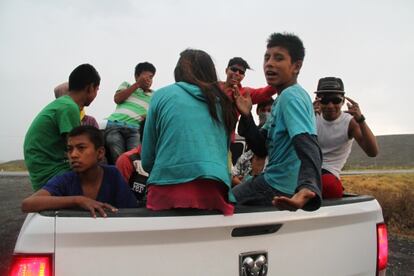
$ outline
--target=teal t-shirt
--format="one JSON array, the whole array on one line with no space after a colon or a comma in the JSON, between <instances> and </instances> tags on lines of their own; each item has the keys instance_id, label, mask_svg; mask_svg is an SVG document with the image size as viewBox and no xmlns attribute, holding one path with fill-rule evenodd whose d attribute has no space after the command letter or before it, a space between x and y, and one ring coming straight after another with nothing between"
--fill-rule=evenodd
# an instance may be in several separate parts
<instances>
[{"instance_id":1,"label":"teal t-shirt","mask_svg":"<svg viewBox=\"0 0 414 276\"><path fill-rule=\"evenodd\" d=\"M185 183L197 179L210 179L222 182L227 185L229 190L228 197L230 202L236 202L230 187L230 173L228 165L229 137L222 123L218 123L211 116L203 94L197 86L183 82L179 82L160 89L155 92L150 105L145 125L141 155L143 168L150 174L147 184L161 185ZM222 111L218 109L219 119Z\"/></svg>"},{"instance_id":2,"label":"teal t-shirt","mask_svg":"<svg viewBox=\"0 0 414 276\"><path fill-rule=\"evenodd\" d=\"M80 126L80 110L78 106L71 97L66 95L58 98L46 106L34 119L26 134L24 142L24 153L25 163L29 172L31 183L35 191L41 188L48 180L54 176L67 171L70 169L66 154L66 143L65 134L69 132L75 127Z\"/></svg>"},{"instance_id":3,"label":"teal t-shirt","mask_svg":"<svg viewBox=\"0 0 414 276\"><path fill-rule=\"evenodd\" d=\"M267 140L269 161L265 169L264 175L266 182L279 191L289 194L294 194L297 184L299 171L301 163L297 155L293 145L292 140L297 134L306 133L316 136L316 126L314 112L312 102L308 94L298 83L285 89L272 105L271 117L266 124L268 132Z\"/></svg>"}]
</instances>

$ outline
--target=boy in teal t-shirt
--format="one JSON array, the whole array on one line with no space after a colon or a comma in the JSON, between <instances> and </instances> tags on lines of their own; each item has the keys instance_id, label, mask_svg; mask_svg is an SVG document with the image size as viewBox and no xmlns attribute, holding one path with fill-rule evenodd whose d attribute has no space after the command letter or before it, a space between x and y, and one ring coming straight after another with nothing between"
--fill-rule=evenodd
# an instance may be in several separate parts
<instances>
[{"instance_id":1,"label":"boy in teal t-shirt","mask_svg":"<svg viewBox=\"0 0 414 276\"><path fill-rule=\"evenodd\" d=\"M69 76L69 95L58 98L46 106L34 119L26 134L24 144L24 155L25 161L29 174L33 189L37 192L48 180L54 176L70 170L66 154L66 134L70 132L73 128L80 125L80 109L85 106L89 106L96 96L99 88L100 80L100 76L94 67L88 64L82 64L75 68Z\"/></svg>"},{"instance_id":2,"label":"boy in teal t-shirt","mask_svg":"<svg viewBox=\"0 0 414 276\"><path fill-rule=\"evenodd\" d=\"M239 126L239 134L246 137L247 142L255 154L261 157L268 155L269 160L263 174L251 180L236 186L233 191L238 203L249 205L274 205L281 209L296 210L302 208L306 210L317 210L321 204L321 164L322 158L316 135L316 127L312 101L307 93L297 82L297 77L302 65L305 53L302 41L295 35L284 33L274 33L268 39L267 50L264 57L264 70L267 83L278 90L278 97L272 106L271 115L264 127L264 132L260 132L256 126L250 112L252 104L249 96L242 95L236 91L235 98L238 110L242 115Z\"/></svg>"}]
</instances>

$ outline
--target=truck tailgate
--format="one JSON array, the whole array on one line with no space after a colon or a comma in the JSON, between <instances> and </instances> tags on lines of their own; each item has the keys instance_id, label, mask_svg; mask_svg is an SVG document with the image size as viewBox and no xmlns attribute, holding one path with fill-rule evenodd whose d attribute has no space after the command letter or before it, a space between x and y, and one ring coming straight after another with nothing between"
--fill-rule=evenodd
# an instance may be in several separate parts
<instances>
[{"instance_id":1,"label":"truck tailgate","mask_svg":"<svg viewBox=\"0 0 414 276\"><path fill-rule=\"evenodd\" d=\"M55 275L238 275L240 270L240 254L259 251L266 255L269 275L375 275L376 265L376 223L382 222L382 215L377 201L372 200L355 204L323 207L314 212L303 212L273 211L272 207L261 212L247 213L240 213L227 217L220 215L194 215L176 216L172 215L142 216L134 214L134 210L122 210L121 216L95 219L88 217L71 217L60 213L56 218L55 263Z\"/></svg>"}]
</instances>

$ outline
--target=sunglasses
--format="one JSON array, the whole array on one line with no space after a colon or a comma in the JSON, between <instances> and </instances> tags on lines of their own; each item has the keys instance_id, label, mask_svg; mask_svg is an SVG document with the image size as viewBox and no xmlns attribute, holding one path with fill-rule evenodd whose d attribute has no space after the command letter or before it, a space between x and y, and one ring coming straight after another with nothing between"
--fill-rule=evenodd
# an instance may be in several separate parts
<instances>
[{"instance_id":1,"label":"sunglasses","mask_svg":"<svg viewBox=\"0 0 414 276\"><path fill-rule=\"evenodd\" d=\"M241 69L235 67L231 67L229 68L232 72L236 73L237 72L242 75L246 74L245 73L245 71Z\"/></svg>"},{"instance_id":2,"label":"sunglasses","mask_svg":"<svg viewBox=\"0 0 414 276\"><path fill-rule=\"evenodd\" d=\"M320 101L321 104L326 105L330 103L330 102L334 104L339 104L343 102L343 98L339 97L322 97Z\"/></svg>"}]
</instances>

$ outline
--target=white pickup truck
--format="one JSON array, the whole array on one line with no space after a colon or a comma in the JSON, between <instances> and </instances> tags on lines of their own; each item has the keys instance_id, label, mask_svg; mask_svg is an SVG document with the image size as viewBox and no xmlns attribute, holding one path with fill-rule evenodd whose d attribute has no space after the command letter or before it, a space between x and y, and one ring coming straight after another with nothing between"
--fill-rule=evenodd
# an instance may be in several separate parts
<instances>
[{"instance_id":1,"label":"white pickup truck","mask_svg":"<svg viewBox=\"0 0 414 276\"><path fill-rule=\"evenodd\" d=\"M211 211L175 210L155 212L144 209L124 209L106 218L91 218L87 211L61 210L29 214L23 225L15 247L10 275L175 275L356 275L385 275L388 251L386 230L380 206L374 198L367 196L348 195L338 200L326 200L318 211L310 212L300 211L295 212L279 211L272 207L257 207L237 206L234 216L225 216Z\"/></svg>"}]
</instances>

